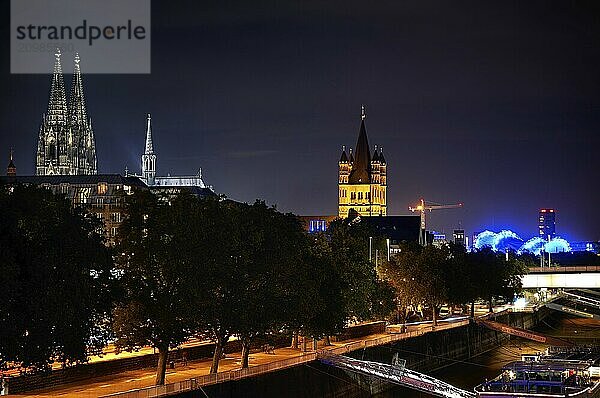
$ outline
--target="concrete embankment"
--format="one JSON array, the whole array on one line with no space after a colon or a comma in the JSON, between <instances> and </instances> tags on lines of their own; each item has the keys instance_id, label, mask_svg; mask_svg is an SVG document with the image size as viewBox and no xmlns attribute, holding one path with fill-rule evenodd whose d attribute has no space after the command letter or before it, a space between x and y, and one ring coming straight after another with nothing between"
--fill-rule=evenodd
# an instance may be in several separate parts
<instances>
[{"instance_id":1,"label":"concrete embankment","mask_svg":"<svg viewBox=\"0 0 600 398\"><path fill-rule=\"evenodd\" d=\"M196 392L178 395L182 397L197 397L206 395L212 397L255 397L274 396L297 397L368 397L390 386L375 379L345 372L341 370L327 366L316 361L279 371L239 380L204 387L202 392ZM509 339L508 335L472 324L464 326L432 332L380 346L361 349L347 354L356 358L390 363L394 353L399 353L399 357L407 360L407 367L426 373L459 361L465 360L495 348ZM513 326L529 329L534 327L547 316L548 310L543 308L533 313L508 313L497 316L495 320Z\"/></svg>"}]
</instances>

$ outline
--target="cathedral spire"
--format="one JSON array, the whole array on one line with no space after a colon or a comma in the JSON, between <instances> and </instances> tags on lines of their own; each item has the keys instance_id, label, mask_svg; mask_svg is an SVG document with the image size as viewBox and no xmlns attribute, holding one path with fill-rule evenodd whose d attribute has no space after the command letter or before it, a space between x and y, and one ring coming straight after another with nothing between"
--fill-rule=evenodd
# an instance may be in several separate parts
<instances>
[{"instance_id":1,"label":"cathedral spire","mask_svg":"<svg viewBox=\"0 0 600 398\"><path fill-rule=\"evenodd\" d=\"M43 116L40 128L36 165L36 175L50 175L54 174L63 175L97 174L97 164L94 134L91 123L88 119L83 91L83 87L79 55L75 54L74 65L74 70L68 106L65 91L65 87L61 63L61 52L58 48L56 52L47 114Z\"/></svg>"},{"instance_id":2,"label":"cathedral spire","mask_svg":"<svg viewBox=\"0 0 600 398\"><path fill-rule=\"evenodd\" d=\"M14 165L13 158L13 150L11 147L10 154L10 160L7 169L7 176L16 176L16 166Z\"/></svg>"},{"instance_id":3,"label":"cathedral spire","mask_svg":"<svg viewBox=\"0 0 600 398\"><path fill-rule=\"evenodd\" d=\"M67 106L65 88L60 57L62 56L59 48L55 54L55 60L51 85L50 96L48 105L47 116L48 123L52 125L62 124L66 124L67 112Z\"/></svg>"},{"instance_id":4,"label":"cathedral spire","mask_svg":"<svg viewBox=\"0 0 600 398\"><path fill-rule=\"evenodd\" d=\"M72 123L87 122L87 116L84 93L83 92L83 86L80 65L80 61L79 54L76 52L74 60L74 66L73 77L70 95L70 104L69 108L70 120Z\"/></svg>"},{"instance_id":5,"label":"cathedral spire","mask_svg":"<svg viewBox=\"0 0 600 398\"><path fill-rule=\"evenodd\" d=\"M151 116L148 112L147 116L146 135L146 140L145 153L148 154L153 154L153 143L152 139L151 122Z\"/></svg>"},{"instance_id":6,"label":"cathedral spire","mask_svg":"<svg viewBox=\"0 0 600 398\"><path fill-rule=\"evenodd\" d=\"M75 52L73 74L69 102L69 142L71 146L69 152L70 156L70 160L76 169L75 174L97 174L97 165L95 143L95 139L91 121L88 117L84 93L79 54Z\"/></svg>"},{"instance_id":7,"label":"cathedral spire","mask_svg":"<svg viewBox=\"0 0 600 398\"><path fill-rule=\"evenodd\" d=\"M141 158L142 164L142 176L145 180L148 186L154 185L155 181L156 169L156 156L153 150L152 133L151 116L148 112L147 116L146 127L146 140L145 151Z\"/></svg>"}]
</instances>

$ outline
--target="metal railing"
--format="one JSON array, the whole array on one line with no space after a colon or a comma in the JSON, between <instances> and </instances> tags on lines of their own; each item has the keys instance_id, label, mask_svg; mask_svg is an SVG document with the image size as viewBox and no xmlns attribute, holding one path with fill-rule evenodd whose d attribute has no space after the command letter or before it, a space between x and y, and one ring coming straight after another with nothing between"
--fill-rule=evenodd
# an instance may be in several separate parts
<instances>
[{"instance_id":1,"label":"metal railing","mask_svg":"<svg viewBox=\"0 0 600 398\"><path fill-rule=\"evenodd\" d=\"M600 266L590 266L584 265L582 266L563 266L541 267L533 267L529 268L529 273L561 273L584 272L600 272Z\"/></svg>"},{"instance_id":2,"label":"metal railing","mask_svg":"<svg viewBox=\"0 0 600 398\"><path fill-rule=\"evenodd\" d=\"M435 327L429 326L411 332L389 334L378 338L354 342L337 347L329 347L317 351L307 352L294 357L275 361L242 369L228 371L215 374L208 374L181 381L159 386L153 386L105 395L102 397L135 398L141 398L160 397L185 392L197 390L202 387L224 382L237 380L261 374L284 369L317 360L319 355L334 354L341 355L349 352L390 343L396 341L419 336L429 332L443 330L468 325L468 319L458 322L443 324L439 324Z\"/></svg>"}]
</instances>

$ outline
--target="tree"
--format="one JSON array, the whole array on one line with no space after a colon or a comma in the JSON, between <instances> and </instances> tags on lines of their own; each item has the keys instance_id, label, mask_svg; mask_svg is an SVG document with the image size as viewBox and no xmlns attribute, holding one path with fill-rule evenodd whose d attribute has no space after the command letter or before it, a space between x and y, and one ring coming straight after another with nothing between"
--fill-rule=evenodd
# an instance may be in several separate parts
<instances>
[{"instance_id":1,"label":"tree","mask_svg":"<svg viewBox=\"0 0 600 398\"><path fill-rule=\"evenodd\" d=\"M239 310L236 319L235 332L239 337L242 344L242 368L248 367L248 357L253 339L281 330L286 327L290 301L290 292L296 282L295 277L296 271L301 265L306 244L306 237L295 215L278 213L275 208L267 207L264 202L258 201L251 205L239 205L241 211L236 226L240 228L240 246L237 250L236 276L239 288L234 292L238 302L236 306Z\"/></svg>"},{"instance_id":2,"label":"tree","mask_svg":"<svg viewBox=\"0 0 600 398\"><path fill-rule=\"evenodd\" d=\"M483 277L482 272L483 268L473 258L473 254L466 252L464 246L451 243L449 247L452 254L449 263L449 270L447 283L448 289L448 299L450 304L457 305L470 304L471 317L474 317L474 304L477 299L482 297L484 288L481 282Z\"/></svg>"},{"instance_id":3,"label":"tree","mask_svg":"<svg viewBox=\"0 0 600 398\"><path fill-rule=\"evenodd\" d=\"M495 252L490 248L486 248L468 253L466 263L468 271L473 281L478 288L477 297L482 298L487 300L489 305L489 311L493 312L493 297L500 296L510 299L521 289L522 284L521 279L522 275L526 273L532 260L527 256L520 256L510 255L507 262L505 254Z\"/></svg>"},{"instance_id":4,"label":"tree","mask_svg":"<svg viewBox=\"0 0 600 398\"><path fill-rule=\"evenodd\" d=\"M357 321L369 319L389 309L391 304L385 300L389 298L389 285L378 277L374 262L369 257L369 240L372 239L373 245L372 256L375 252L375 248L383 246L384 239L368 224L357 219L351 221L339 219L331 223L325 234L329 243L332 256L332 264L333 268L341 280L343 296L347 318Z\"/></svg>"},{"instance_id":5,"label":"tree","mask_svg":"<svg viewBox=\"0 0 600 398\"><path fill-rule=\"evenodd\" d=\"M98 231L100 225L97 219L78 208L72 208L68 201L42 188L15 185L0 187L0 277L2 285L0 296L0 362L10 361L32 369L48 369L53 360L66 364L87 361L88 355L100 351L109 338L108 320L112 303L112 263L110 253Z\"/></svg>"},{"instance_id":6,"label":"tree","mask_svg":"<svg viewBox=\"0 0 600 398\"><path fill-rule=\"evenodd\" d=\"M210 373L217 373L220 360L223 355L225 346L235 331L240 311L240 290L243 286L243 279L239 276L245 254L240 251L242 237L239 225L242 215L242 211L239 204L231 201L209 198L200 201L198 213L202 223L196 234L198 253L201 265L190 274L190 278L195 282L197 286L193 293L194 318L199 332L207 336L216 343Z\"/></svg>"},{"instance_id":7,"label":"tree","mask_svg":"<svg viewBox=\"0 0 600 398\"><path fill-rule=\"evenodd\" d=\"M117 260L124 297L114 310L114 330L117 338L116 344L120 349L134 350L147 345L155 347L159 353L156 380L157 385L164 385L168 351L182 342L193 333L196 325L192 317L192 295L204 287L196 285L199 280L198 274L202 269L199 256L196 237L199 224L203 221L199 216L197 199L184 193L169 201L146 191L138 191L126 199L127 216L121 225L117 239Z\"/></svg>"},{"instance_id":8,"label":"tree","mask_svg":"<svg viewBox=\"0 0 600 398\"><path fill-rule=\"evenodd\" d=\"M356 322L376 317L391 311L392 301L391 288L386 282L379 279L374 265L369 259L369 237L373 238L377 246L381 240L369 225L356 219L355 221L339 220L332 222L325 233L309 236L309 246L303 265L303 272L298 273L300 278L298 300L300 327L303 334L317 339L341 332L349 320Z\"/></svg>"},{"instance_id":9,"label":"tree","mask_svg":"<svg viewBox=\"0 0 600 398\"><path fill-rule=\"evenodd\" d=\"M437 326L437 313L442 305L448 301L448 287L447 283L451 253L447 247L440 248L433 246L422 247L415 244L406 244L401 247L400 252L392 258L390 262L384 265L384 274L395 288L398 295L398 302L402 305L408 305L417 306L421 304L427 304L432 309L433 325Z\"/></svg>"}]
</instances>

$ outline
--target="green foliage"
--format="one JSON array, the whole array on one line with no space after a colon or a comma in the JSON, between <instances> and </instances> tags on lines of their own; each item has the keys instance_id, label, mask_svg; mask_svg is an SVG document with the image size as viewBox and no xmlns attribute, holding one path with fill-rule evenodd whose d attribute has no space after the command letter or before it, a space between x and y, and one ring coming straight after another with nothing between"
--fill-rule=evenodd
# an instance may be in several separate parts
<instances>
[{"instance_id":1,"label":"green foliage","mask_svg":"<svg viewBox=\"0 0 600 398\"><path fill-rule=\"evenodd\" d=\"M367 224L359 222L348 222L348 220L337 220L332 222L325 233L312 236L306 263L312 279L312 287L305 290L312 305L307 307L309 313L304 313L307 320L302 330L306 335L317 337L339 333L349 321L361 321L387 315L393 307L393 296L391 286L378 278L374 265L369 259L369 237L373 238L373 247L380 247L382 240Z\"/></svg>"},{"instance_id":2,"label":"green foliage","mask_svg":"<svg viewBox=\"0 0 600 398\"><path fill-rule=\"evenodd\" d=\"M54 361L69 363L86 361L88 355L101 349L109 337L108 323L114 289L111 271L112 265L110 254L100 235L95 232L99 226L95 218L72 208L67 200L53 195L49 190L18 185L13 188L3 187L0 191L0 304L0 362L9 361L35 369L46 369Z\"/></svg>"},{"instance_id":3,"label":"green foliage","mask_svg":"<svg viewBox=\"0 0 600 398\"><path fill-rule=\"evenodd\" d=\"M450 265L452 256L449 248L445 247L440 248L433 246L422 247L415 244L406 244L400 247L400 252L384 265L384 273L396 289L398 296L398 303L400 307L415 306L425 304L432 308L434 316L439 308L448 301L449 293L449 286L447 282L449 277Z\"/></svg>"},{"instance_id":4,"label":"green foliage","mask_svg":"<svg viewBox=\"0 0 600 398\"><path fill-rule=\"evenodd\" d=\"M495 296L513 297L521 288L521 277L532 263L527 257L516 257L512 254L507 262L504 255L488 249L466 253L462 247L452 244L440 248L432 246L422 247L415 244L406 244L401 247L401 251L388 263L384 263L383 272L385 277L394 287L397 295L396 300L399 308L416 307L425 304L436 310L445 303L459 305L473 302L480 297L489 300Z\"/></svg>"},{"instance_id":5,"label":"green foliage","mask_svg":"<svg viewBox=\"0 0 600 398\"><path fill-rule=\"evenodd\" d=\"M207 248L198 244L202 237L208 234L199 199L183 193L170 202L147 191L137 191L126 200L127 217L121 225L117 239L117 263L123 295L115 309L113 327L116 337L116 346L121 349L134 350L144 346L151 345L159 350L160 358L157 373L157 384L163 384L168 349L176 346L186 340L197 329L197 319L193 316L194 306L203 299L207 280L201 275L210 275L204 266L201 255Z\"/></svg>"}]
</instances>

